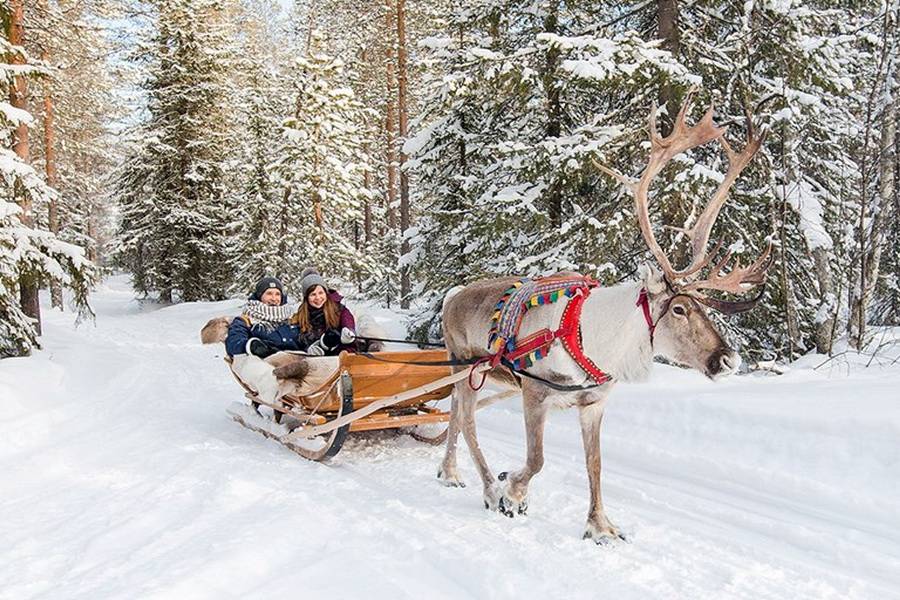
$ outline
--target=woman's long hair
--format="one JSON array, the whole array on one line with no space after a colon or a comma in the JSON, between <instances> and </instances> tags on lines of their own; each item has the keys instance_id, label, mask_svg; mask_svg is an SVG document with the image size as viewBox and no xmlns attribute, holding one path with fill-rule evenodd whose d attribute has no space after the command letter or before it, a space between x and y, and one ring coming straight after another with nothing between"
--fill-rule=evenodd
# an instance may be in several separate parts
<instances>
[{"instance_id":1,"label":"woman's long hair","mask_svg":"<svg viewBox=\"0 0 900 600\"><path fill-rule=\"evenodd\" d=\"M340 305L327 296L326 301L322 308L324 312L326 325L326 329L337 329L340 325ZM291 321L300 328L301 332L305 333L309 332L312 328L310 317L310 306L307 297L300 306Z\"/></svg>"}]
</instances>

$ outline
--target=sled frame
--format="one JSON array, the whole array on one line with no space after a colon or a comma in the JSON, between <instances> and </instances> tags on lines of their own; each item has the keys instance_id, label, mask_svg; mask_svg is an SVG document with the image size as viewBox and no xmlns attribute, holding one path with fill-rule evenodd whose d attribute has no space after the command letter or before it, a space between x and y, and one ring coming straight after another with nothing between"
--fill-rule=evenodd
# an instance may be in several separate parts
<instances>
[{"instance_id":1,"label":"sled frame","mask_svg":"<svg viewBox=\"0 0 900 600\"><path fill-rule=\"evenodd\" d=\"M259 415L259 406L266 406L273 411L275 423L282 424L288 416L299 423L284 435L279 435L234 413L231 418L243 426L278 442L307 459L317 461L325 460L337 455L350 432L411 428L410 435L419 441L435 445L445 442L447 427L437 434L428 435L414 430L421 425L448 423L451 413L428 404L449 397L453 384L469 376L468 368L452 374L450 367L411 363L431 363L447 360L447 353L443 350L380 352L373 358L342 352L337 371L317 389L302 396L284 396L273 403L265 401L232 370L232 374L244 390L252 408ZM316 438L324 440L322 447L311 450L303 443ZM477 370L488 370L489 365L480 365ZM225 360L231 367L231 359Z\"/></svg>"}]
</instances>

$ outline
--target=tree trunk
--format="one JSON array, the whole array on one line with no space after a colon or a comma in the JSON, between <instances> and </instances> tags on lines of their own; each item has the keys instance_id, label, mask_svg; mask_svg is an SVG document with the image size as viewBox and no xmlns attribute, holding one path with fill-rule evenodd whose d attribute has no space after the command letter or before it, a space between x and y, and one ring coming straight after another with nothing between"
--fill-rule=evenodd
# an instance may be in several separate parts
<instances>
[{"instance_id":1,"label":"tree trunk","mask_svg":"<svg viewBox=\"0 0 900 600\"><path fill-rule=\"evenodd\" d=\"M819 290L820 312L816 321L814 334L817 352L824 354L830 354L832 349L834 328L836 316L836 299L830 261L830 253L828 249L819 247L812 251L815 267L815 273Z\"/></svg>"},{"instance_id":2,"label":"tree trunk","mask_svg":"<svg viewBox=\"0 0 900 600\"><path fill-rule=\"evenodd\" d=\"M364 240L366 248L370 246L372 238L372 215L371 198L367 195L364 199ZM371 171L367 168L364 173L364 187L367 191L371 190L372 185L371 178ZM364 145L363 151L366 156L369 156L369 149L368 145Z\"/></svg>"},{"instance_id":3,"label":"tree trunk","mask_svg":"<svg viewBox=\"0 0 900 600\"><path fill-rule=\"evenodd\" d=\"M789 265L789 259L786 226L788 210L787 192L783 189L779 216L780 252L781 265L780 276L784 297L785 321L784 327L787 334L788 345L787 360L793 360L796 351L801 351L805 349L802 339L800 328L799 317L796 306L796 301L788 271ZM786 162L784 141L788 134L782 133L782 160ZM788 170L786 163L783 161L783 169L787 174Z\"/></svg>"},{"instance_id":4,"label":"tree trunk","mask_svg":"<svg viewBox=\"0 0 900 600\"><path fill-rule=\"evenodd\" d=\"M48 186L55 189L57 185L57 176L55 146L54 102L49 82L47 81L43 100L44 114L43 130L44 136L45 170L46 182ZM58 199L54 195L49 202L49 228L52 233L57 234L59 230ZM62 286L57 282L53 280L50 284L51 298L51 307L63 310ZM41 60L46 63L50 58L49 53L45 48L41 55Z\"/></svg>"},{"instance_id":5,"label":"tree trunk","mask_svg":"<svg viewBox=\"0 0 900 600\"><path fill-rule=\"evenodd\" d=\"M894 168L895 158L893 154L896 136L896 104L890 103L883 107L881 133L879 147L879 186L878 193L871 205L871 220L868 230L868 245L864 244L865 238L861 239L862 255L860 286L851 306L851 319L850 342L852 346L861 351L865 344L865 330L867 322L867 309L877 285L881 259L885 238L884 234L885 224L884 215L894 196Z\"/></svg>"},{"instance_id":6,"label":"tree trunk","mask_svg":"<svg viewBox=\"0 0 900 600\"><path fill-rule=\"evenodd\" d=\"M387 89L385 109L385 128L387 175L387 188L385 196L389 230L393 232L397 228L396 216L394 207L396 200L397 179L396 126L394 118L395 110L394 96L396 84L394 70L394 43L393 39L394 23L394 11L393 0L387 0L387 9L386 13L388 38L391 41L387 44L386 53L386 75Z\"/></svg>"},{"instance_id":7,"label":"tree trunk","mask_svg":"<svg viewBox=\"0 0 900 600\"><path fill-rule=\"evenodd\" d=\"M678 25L678 15L679 11L678 0L657 0L657 37L662 40L662 48L668 51L677 59L680 49L680 35ZM662 134L667 136L670 131L671 125L679 108L674 87L670 83L665 83L660 88L659 105L667 107L667 116L662 127Z\"/></svg>"},{"instance_id":8,"label":"tree trunk","mask_svg":"<svg viewBox=\"0 0 900 600\"><path fill-rule=\"evenodd\" d=\"M37 335L41 335L41 317L37 281L31 281L23 276L20 280L20 304L24 313L35 320L35 328ZM9 0L9 17L7 23L7 38L12 45L24 48L24 0ZM27 110L27 80L23 75L13 76L10 88L10 103L13 107L23 110ZM12 148L22 161L29 162L28 126L22 122L15 129ZM24 226L32 227L34 223L30 198L21 190L15 190L16 200L22 211L20 218ZM10 63L16 65L25 65L24 55L15 51L10 57Z\"/></svg>"},{"instance_id":9,"label":"tree trunk","mask_svg":"<svg viewBox=\"0 0 900 600\"><path fill-rule=\"evenodd\" d=\"M867 108L865 140L863 146L862 189L859 218L857 229L859 246L858 278L850 296L850 317L848 325L848 334L850 345L860 352L864 348L867 306L876 287L884 236L884 209L891 202L894 191L894 165L893 154L896 138L896 121L897 101L893 99L898 91L894 83L894 61L887 58L891 46L890 35L896 30L896 16L889 10L884 12L881 54L878 73L884 72L883 80L877 80L870 93ZM868 157L870 134L878 112L874 110L876 95L882 96L881 117L881 133L877 155L878 159L879 189L871 203L866 201L869 189L866 162Z\"/></svg>"},{"instance_id":10,"label":"tree trunk","mask_svg":"<svg viewBox=\"0 0 900 600\"><path fill-rule=\"evenodd\" d=\"M88 218L87 225L87 234L91 241L90 241L86 252L88 260L99 266L100 260L99 250L100 244L98 240L99 231L97 222L99 218L98 214L99 210L96 206L92 204Z\"/></svg>"},{"instance_id":11,"label":"tree trunk","mask_svg":"<svg viewBox=\"0 0 900 600\"><path fill-rule=\"evenodd\" d=\"M546 95L547 124L546 133L548 138L557 138L561 135L562 123L561 93L557 75L560 59L560 49L554 45L547 52L544 65L543 84ZM558 178L553 178L548 193L548 214L553 227L559 229L562 225L562 207L563 195L562 184ZM544 31L553 34L558 33L558 2L554 2L544 21Z\"/></svg>"},{"instance_id":12,"label":"tree trunk","mask_svg":"<svg viewBox=\"0 0 900 600\"><path fill-rule=\"evenodd\" d=\"M401 256L406 256L410 252L409 242L406 238L406 233L410 226L410 206L408 172L404 167L408 157L402 148L408 134L407 87L407 54L405 24L405 0L397 0L398 86L399 140L401 145L399 178L400 182L400 230L402 238L401 247ZM411 288L409 266L405 265L401 267L401 308L409 308L409 299Z\"/></svg>"},{"instance_id":13,"label":"tree trunk","mask_svg":"<svg viewBox=\"0 0 900 600\"><path fill-rule=\"evenodd\" d=\"M662 41L661 47L677 59L680 54L679 0L656 0L656 15L657 23L656 38ZM680 193L671 193L661 203L661 212L663 223L682 223L686 226L691 225L687 220L693 214L699 214L701 209L694 210L695 199ZM670 135L681 102L677 86L665 81L660 84L657 103L661 107L665 107L665 114L659 116L658 125L661 135ZM679 243L681 235L665 231L663 235L674 265L684 265L690 262L690 251L686 244ZM665 185L671 185L675 174L672 170L665 176Z\"/></svg>"}]
</instances>

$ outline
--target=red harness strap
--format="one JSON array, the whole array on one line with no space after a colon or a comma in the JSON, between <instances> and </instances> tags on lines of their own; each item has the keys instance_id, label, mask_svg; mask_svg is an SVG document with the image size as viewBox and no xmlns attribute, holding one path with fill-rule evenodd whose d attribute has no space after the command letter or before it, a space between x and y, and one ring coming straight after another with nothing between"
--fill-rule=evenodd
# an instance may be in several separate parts
<instances>
[{"instance_id":1,"label":"red harness strap","mask_svg":"<svg viewBox=\"0 0 900 600\"><path fill-rule=\"evenodd\" d=\"M584 354L580 326L580 318L583 305L589 293L589 288L583 293L578 293L570 300L565 309L560 329L556 333L561 340L564 347L575 362L599 384L603 384L611 380L611 376L602 371L591 359Z\"/></svg>"},{"instance_id":2,"label":"red harness strap","mask_svg":"<svg viewBox=\"0 0 900 600\"><path fill-rule=\"evenodd\" d=\"M641 307L649 330L650 335L651 345L653 344L654 336L656 325L653 320L649 302L648 291L644 288L640 293L636 305Z\"/></svg>"}]
</instances>

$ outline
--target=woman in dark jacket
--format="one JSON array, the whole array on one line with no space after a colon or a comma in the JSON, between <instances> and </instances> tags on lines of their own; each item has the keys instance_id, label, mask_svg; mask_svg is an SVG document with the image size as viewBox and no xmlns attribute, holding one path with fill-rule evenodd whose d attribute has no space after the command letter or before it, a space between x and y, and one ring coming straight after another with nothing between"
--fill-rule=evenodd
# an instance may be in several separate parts
<instances>
[{"instance_id":1,"label":"woman in dark jacket","mask_svg":"<svg viewBox=\"0 0 900 600\"><path fill-rule=\"evenodd\" d=\"M301 287L303 295L303 302L290 321L290 325L298 327L297 344L300 350L304 350L311 355L336 355L345 350L355 352L355 320L352 314L342 302L343 298L337 291L327 288L324 280L315 270L307 269L301 280Z\"/></svg>"}]
</instances>

